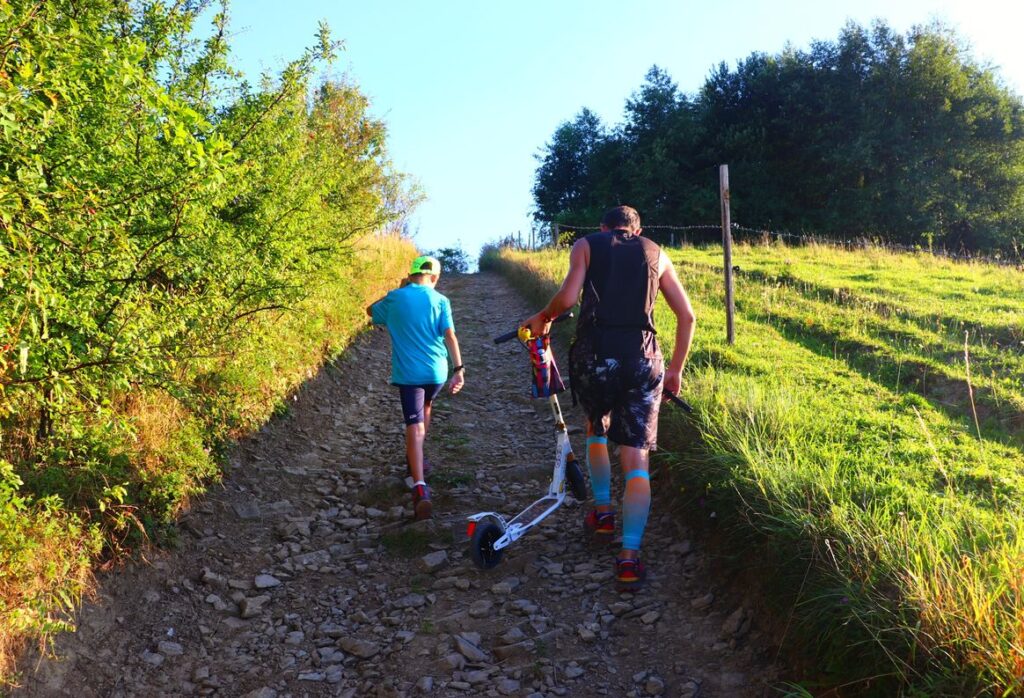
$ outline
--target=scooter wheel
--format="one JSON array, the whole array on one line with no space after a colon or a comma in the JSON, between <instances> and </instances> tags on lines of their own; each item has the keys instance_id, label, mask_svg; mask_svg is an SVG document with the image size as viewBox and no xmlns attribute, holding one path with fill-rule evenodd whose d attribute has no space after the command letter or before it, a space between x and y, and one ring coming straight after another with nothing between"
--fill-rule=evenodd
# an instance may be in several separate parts
<instances>
[{"instance_id":1,"label":"scooter wheel","mask_svg":"<svg viewBox=\"0 0 1024 698\"><path fill-rule=\"evenodd\" d=\"M490 569L498 565L503 555L503 549L494 549L493 544L502 536L504 532L501 526L493 520L480 521L475 528L470 541L470 557L479 569Z\"/></svg>"},{"instance_id":2,"label":"scooter wheel","mask_svg":"<svg viewBox=\"0 0 1024 698\"><path fill-rule=\"evenodd\" d=\"M581 502L586 501L587 497L587 487L582 470L578 462L574 459L570 458L566 463L566 467L565 474L571 491L575 499Z\"/></svg>"}]
</instances>

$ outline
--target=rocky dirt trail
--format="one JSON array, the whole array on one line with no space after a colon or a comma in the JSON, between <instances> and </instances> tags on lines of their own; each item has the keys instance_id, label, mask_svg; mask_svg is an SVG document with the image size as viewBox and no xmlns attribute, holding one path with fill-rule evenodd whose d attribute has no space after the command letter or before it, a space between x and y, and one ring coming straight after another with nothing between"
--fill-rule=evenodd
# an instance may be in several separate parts
<instances>
[{"instance_id":1,"label":"rocky dirt trail","mask_svg":"<svg viewBox=\"0 0 1024 698\"><path fill-rule=\"evenodd\" d=\"M555 440L546 403L527 398L528 358L516 342L496 347L491 341L531 310L500 276L482 274L446 277L440 289L451 298L467 371L467 386L460 395L439 397L427 451L433 462L434 520L412 524L396 391L388 385L389 341L384 331L366 332L342 359L326 367L297 393L289 411L235 448L225 480L181 520L178 548L151 554L147 563L101 576L97 598L81 610L78 632L58 638L55 658L24 657L21 696L246 696L257 698L312 696L752 696L775 695L779 670L756 611L713 581L707 555L673 511L666 474L654 470L655 500L644 546L650 583L636 595L620 595L613 589L612 549L591 548L581 534L585 506L572 500L509 550L498 567L482 573L471 564L464 539L465 515L489 508L512 515L547 489ZM584 454L581 428L571 429L576 454ZM564 399L570 425L582 423Z\"/></svg>"}]
</instances>

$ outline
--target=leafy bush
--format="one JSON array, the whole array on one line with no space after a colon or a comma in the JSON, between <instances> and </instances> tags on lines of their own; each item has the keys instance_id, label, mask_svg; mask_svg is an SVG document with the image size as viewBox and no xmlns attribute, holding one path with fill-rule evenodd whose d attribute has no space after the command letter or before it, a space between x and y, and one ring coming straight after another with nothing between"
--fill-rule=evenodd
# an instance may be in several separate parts
<instances>
[{"instance_id":1,"label":"leafy bush","mask_svg":"<svg viewBox=\"0 0 1024 698\"><path fill-rule=\"evenodd\" d=\"M0 684L17 637L54 628L52 610L68 607L78 595L101 529L108 551L122 550L158 530L217 474L216 459L230 438L256 425L326 357L340 349L365 321L361 307L399 276L415 250L405 241L382 235L416 203L416 195L388 162L383 124L369 115L367 98L346 81L313 85L316 68L331 60L336 46L323 26L315 47L254 89L228 67L227 14L217 14L210 37L202 38L194 22L205 3L134 4L111 0L35 2L16 0L0 4L0 25L10 40L0 48L0 430L0 613Z\"/></svg>"}]
</instances>

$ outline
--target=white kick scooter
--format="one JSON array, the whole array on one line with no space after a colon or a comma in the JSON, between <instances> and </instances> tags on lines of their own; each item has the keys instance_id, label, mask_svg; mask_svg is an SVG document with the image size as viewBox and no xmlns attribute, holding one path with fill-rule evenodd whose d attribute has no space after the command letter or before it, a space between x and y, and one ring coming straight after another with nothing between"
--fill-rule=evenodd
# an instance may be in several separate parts
<instances>
[{"instance_id":1,"label":"white kick scooter","mask_svg":"<svg viewBox=\"0 0 1024 698\"><path fill-rule=\"evenodd\" d=\"M467 534L470 540L470 555L476 565L482 569L491 569L501 561L504 549L524 535L561 506L566 496L566 483L577 501L584 501L587 496L587 487L582 470L573 453L561 409L556 395L553 390L548 398L554 420L556 433L555 458L551 481L546 494L508 521L498 512L481 512L468 517ZM528 329L524 327L493 339L495 343L503 343L517 337L525 344L532 339ZM572 317L572 312L567 312L553 321L557 322Z\"/></svg>"},{"instance_id":2,"label":"white kick scooter","mask_svg":"<svg viewBox=\"0 0 1024 698\"><path fill-rule=\"evenodd\" d=\"M566 496L566 483L577 501L586 501L587 487L582 470L573 453L556 393L552 391L548 398L555 424L556 435L555 458L551 481L547 493L508 521L498 512L481 512L468 517L467 535L470 541L470 557L480 569L491 569L500 563L504 550L560 507ZM494 342L500 344L517 337L525 344L533 339L528 329L523 327L495 338ZM668 399L687 412L692 412L691 406L677 396L668 393ZM553 320L558 322L573 316L570 311Z\"/></svg>"}]
</instances>

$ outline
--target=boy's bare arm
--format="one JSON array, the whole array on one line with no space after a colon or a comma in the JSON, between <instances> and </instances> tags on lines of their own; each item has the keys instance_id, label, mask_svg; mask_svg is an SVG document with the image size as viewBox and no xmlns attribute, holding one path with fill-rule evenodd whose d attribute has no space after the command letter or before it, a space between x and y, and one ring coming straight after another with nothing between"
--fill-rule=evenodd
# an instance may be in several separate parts
<instances>
[{"instance_id":1,"label":"boy's bare arm","mask_svg":"<svg viewBox=\"0 0 1024 698\"><path fill-rule=\"evenodd\" d=\"M372 318L372 307L386 298L387 294L383 295L375 301L369 304L366 308L366 314ZM404 288L406 286L412 281L407 277L402 280L400 284L400 288Z\"/></svg>"},{"instance_id":2,"label":"boy's bare arm","mask_svg":"<svg viewBox=\"0 0 1024 698\"><path fill-rule=\"evenodd\" d=\"M449 355L453 363L453 367L460 367L452 376L449 386L452 394L459 392L463 386L465 381L465 373L459 345L455 332L452 328L445 329L444 339Z\"/></svg>"},{"instance_id":3,"label":"boy's bare arm","mask_svg":"<svg viewBox=\"0 0 1024 698\"><path fill-rule=\"evenodd\" d=\"M383 301L386 296L386 295L381 297L369 304L366 308L366 314L372 318L373 316L372 310L374 306L378 304L379 302Z\"/></svg>"}]
</instances>

